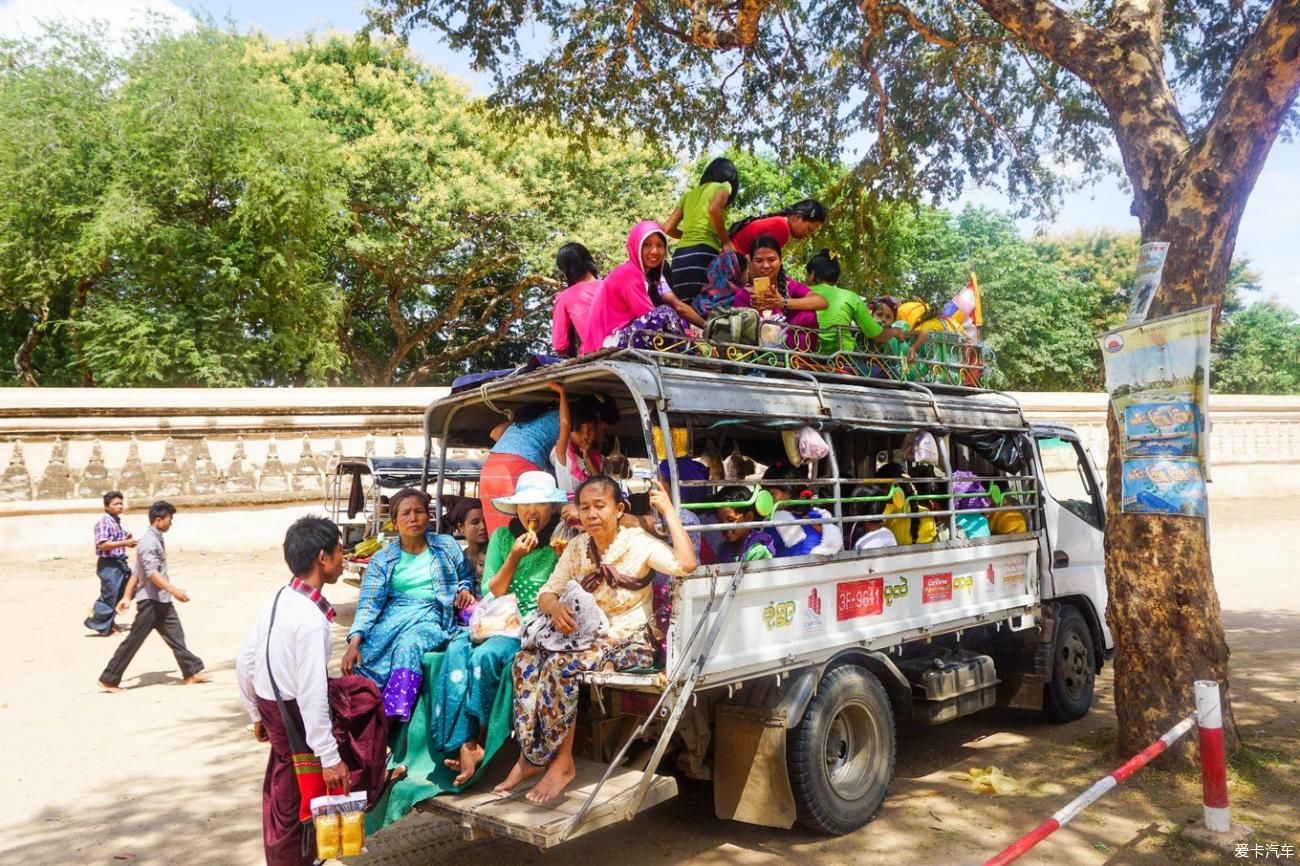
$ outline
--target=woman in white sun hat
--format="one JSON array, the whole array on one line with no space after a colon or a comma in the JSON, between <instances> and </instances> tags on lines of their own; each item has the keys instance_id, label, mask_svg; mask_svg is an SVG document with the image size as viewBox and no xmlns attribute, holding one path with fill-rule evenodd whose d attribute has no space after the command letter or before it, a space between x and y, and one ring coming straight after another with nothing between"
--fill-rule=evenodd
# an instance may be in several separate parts
<instances>
[{"instance_id":1,"label":"woman in white sun hat","mask_svg":"<svg viewBox=\"0 0 1300 866\"><path fill-rule=\"evenodd\" d=\"M491 755L486 748L498 746L504 738L488 730L503 675L508 670L521 644L517 636L495 635L476 645L466 629L448 647L441 672L433 688L430 729L430 750L451 755L444 763L457 772L453 785L458 789L467 784ZM550 577L559 556L551 544L551 536L559 522L559 509L568 499L551 474L540 470L521 473L513 494L494 499L492 505L512 517L507 525L497 529L490 537L484 563L482 586L483 598L515 595L522 620L536 609L538 592ZM514 695L508 678L500 698L508 708ZM508 736L510 723L506 713L503 733Z\"/></svg>"}]
</instances>

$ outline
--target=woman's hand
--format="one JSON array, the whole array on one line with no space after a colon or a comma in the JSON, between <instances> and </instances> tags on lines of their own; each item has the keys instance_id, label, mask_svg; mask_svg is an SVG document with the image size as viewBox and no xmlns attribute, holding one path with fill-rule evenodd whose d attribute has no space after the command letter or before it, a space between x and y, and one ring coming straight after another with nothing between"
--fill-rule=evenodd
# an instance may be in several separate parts
<instances>
[{"instance_id":1,"label":"woman's hand","mask_svg":"<svg viewBox=\"0 0 1300 866\"><path fill-rule=\"evenodd\" d=\"M565 504L561 509L561 519L570 526L577 527L581 525L581 518L576 505L570 502Z\"/></svg>"},{"instance_id":2,"label":"woman's hand","mask_svg":"<svg viewBox=\"0 0 1300 866\"><path fill-rule=\"evenodd\" d=\"M468 590L460 590L457 594L454 600L454 605L457 610L463 610L474 603L475 599L472 593Z\"/></svg>"},{"instance_id":3,"label":"woman's hand","mask_svg":"<svg viewBox=\"0 0 1300 866\"><path fill-rule=\"evenodd\" d=\"M656 479L651 482L651 488L648 495L650 505L658 512L665 517L675 512L671 498L660 480Z\"/></svg>"},{"instance_id":4,"label":"woman's hand","mask_svg":"<svg viewBox=\"0 0 1300 866\"><path fill-rule=\"evenodd\" d=\"M548 388L558 395L562 399L566 397L566 391L565 386L559 382L548 382Z\"/></svg>"},{"instance_id":5,"label":"woman's hand","mask_svg":"<svg viewBox=\"0 0 1300 866\"><path fill-rule=\"evenodd\" d=\"M508 556L517 560L536 549L539 543L539 539L535 531L530 530L515 539Z\"/></svg>"},{"instance_id":6,"label":"woman's hand","mask_svg":"<svg viewBox=\"0 0 1300 866\"><path fill-rule=\"evenodd\" d=\"M341 673L346 676L351 676L354 672L354 666L361 662L359 650L360 636L350 641L348 647L343 656L340 665Z\"/></svg>"},{"instance_id":7,"label":"woman's hand","mask_svg":"<svg viewBox=\"0 0 1300 866\"><path fill-rule=\"evenodd\" d=\"M570 634L576 631L577 623L572 611L562 604L557 596L552 596L547 606L549 609L545 611L551 619L553 626L562 633Z\"/></svg>"}]
</instances>

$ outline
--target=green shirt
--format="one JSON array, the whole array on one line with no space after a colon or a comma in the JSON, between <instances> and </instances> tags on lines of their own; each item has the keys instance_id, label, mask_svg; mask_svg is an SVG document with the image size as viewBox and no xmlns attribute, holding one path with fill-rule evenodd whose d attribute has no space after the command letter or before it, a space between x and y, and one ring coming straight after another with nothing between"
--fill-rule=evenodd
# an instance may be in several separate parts
<instances>
[{"instance_id":1,"label":"green shirt","mask_svg":"<svg viewBox=\"0 0 1300 866\"><path fill-rule=\"evenodd\" d=\"M836 336L840 351L852 351L857 347L849 326L855 324L864 336L869 339L881 334L883 327L871 313L863 299L854 292L826 284L817 284L809 287L811 291L826 299L828 303L828 309L817 311L818 324L821 330L817 353L827 355L836 353Z\"/></svg>"},{"instance_id":2,"label":"green shirt","mask_svg":"<svg viewBox=\"0 0 1300 866\"><path fill-rule=\"evenodd\" d=\"M433 557L432 551L427 547L421 554L411 554L403 551L397 564L390 585L391 591L419 598L432 599L435 595L431 572Z\"/></svg>"},{"instance_id":3,"label":"green shirt","mask_svg":"<svg viewBox=\"0 0 1300 866\"><path fill-rule=\"evenodd\" d=\"M521 558L517 565L509 586L509 592L515 593L521 616L526 617L536 609L538 593L549 578L559 558L553 548L548 544L539 546ZM490 591L489 586L491 579L502 569L515 540L508 525L499 527L491 536L485 556L482 590L485 595Z\"/></svg>"},{"instance_id":4,"label":"green shirt","mask_svg":"<svg viewBox=\"0 0 1300 866\"><path fill-rule=\"evenodd\" d=\"M709 202L720 190L730 194L730 184L719 182L711 182L696 186L682 196L677 205L682 211L682 217L679 227L682 235L679 242L679 247L706 245L718 251L722 249L722 241L714 230L708 211Z\"/></svg>"}]
</instances>

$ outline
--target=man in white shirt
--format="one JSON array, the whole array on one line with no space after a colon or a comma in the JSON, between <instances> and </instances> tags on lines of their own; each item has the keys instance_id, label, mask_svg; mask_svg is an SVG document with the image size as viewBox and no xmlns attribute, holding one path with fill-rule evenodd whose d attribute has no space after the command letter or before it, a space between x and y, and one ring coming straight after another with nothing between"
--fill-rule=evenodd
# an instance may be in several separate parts
<instances>
[{"instance_id":1,"label":"man in white shirt","mask_svg":"<svg viewBox=\"0 0 1300 866\"><path fill-rule=\"evenodd\" d=\"M327 678L334 610L320 593L324 585L336 583L343 570L339 528L324 517L302 517L287 530L283 553L294 578L263 605L253 631L239 655L236 671L240 692L257 740L272 744L263 789L264 841L268 866L311 863L314 857L303 854L300 818L300 780L296 776L293 755L304 747L319 760L325 788L337 793L360 785L376 798L383 787L387 726L378 689L364 677ZM284 716L297 734L292 737ZM297 748L290 740L300 738Z\"/></svg>"}]
</instances>

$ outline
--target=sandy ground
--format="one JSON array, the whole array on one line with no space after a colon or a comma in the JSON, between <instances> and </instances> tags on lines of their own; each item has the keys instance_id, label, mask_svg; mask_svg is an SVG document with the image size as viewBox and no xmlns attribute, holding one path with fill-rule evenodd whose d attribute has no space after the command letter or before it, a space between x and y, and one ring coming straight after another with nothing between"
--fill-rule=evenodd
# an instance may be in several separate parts
<instances>
[{"instance_id":1,"label":"sandy ground","mask_svg":"<svg viewBox=\"0 0 1300 866\"><path fill-rule=\"evenodd\" d=\"M181 687L174 660L160 640L152 636L128 672L123 695L98 694L94 682L118 641L90 636L79 624L97 587L89 561L39 559L39 551L11 551L7 664L0 668L0 740L4 745L0 863L26 866L128 862L206 866L261 863L259 800L265 748L250 739L235 687L232 663L258 605L283 577L277 551L251 551L244 555L201 555L178 550L173 552L173 577L194 599L179 609L190 647L206 660L212 684ZM1086 719L1052 727L1024 712L992 711L937 728L904 729L900 735L898 768L885 808L867 828L841 839L752 827L714 819L709 786L683 781L681 796L647 812L630 824L598 832L545 854L503 839L464 844L448 823L417 814L372 838L365 866L402 866L465 858L480 866L509 863L584 864L617 851L620 863L774 864L787 862L920 864L977 863L1034 825L1120 761L1113 751L1114 724L1109 671L1099 682L1097 707ZM1300 847L1300 769L1300 707L1295 696L1300 677L1300 595L1300 537L1296 530L1300 500L1217 500L1212 535L1215 568L1233 655L1232 672L1238 719L1247 747L1233 764L1234 814L1257 830L1254 841ZM1202 853L1171 834L1199 812L1197 777L1152 768L1111 794L1020 863L1169 864L1241 861ZM969 792L949 774L989 763L1003 767L1021 786L1016 796L997 798ZM340 585L331 595L348 622L356 590Z\"/></svg>"}]
</instances>

